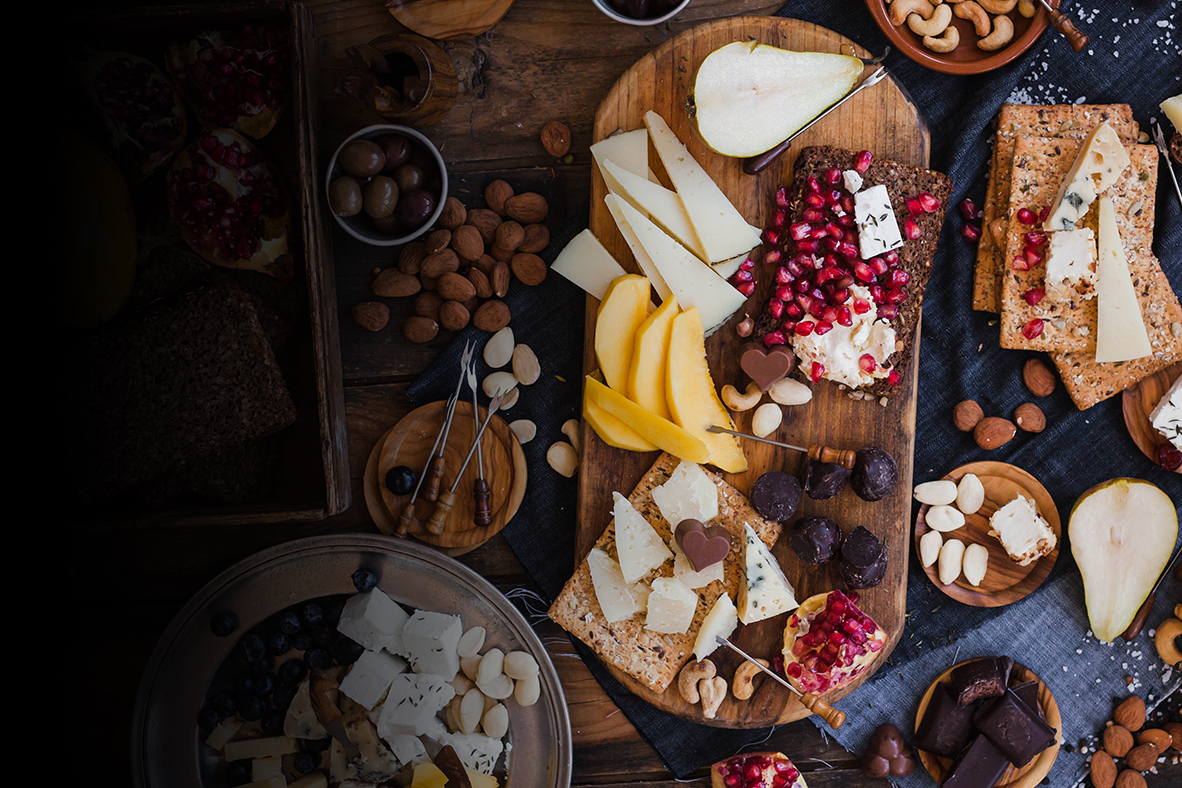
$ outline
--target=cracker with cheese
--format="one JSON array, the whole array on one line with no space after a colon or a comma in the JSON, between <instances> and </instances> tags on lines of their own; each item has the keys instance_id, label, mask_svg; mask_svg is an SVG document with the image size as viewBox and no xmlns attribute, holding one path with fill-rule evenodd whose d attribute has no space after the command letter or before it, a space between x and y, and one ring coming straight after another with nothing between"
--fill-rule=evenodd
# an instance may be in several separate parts
<instances>
[{"instance_id":1,"label":"cracker with cheese","mask_svg":"<svg viewBox=\"0 0 1182 788\"><path fill-rule=\"evenodd\" d=\"M723 526L732 536L732 547L723 563L723 576L696 589L697 603L687 630L683 633L662 633L646 628L645 600L636 599L637 612L610 623L597 596L588 559L582 561L549 610L550 618L592 648L603 660L630 675L654 692L664 692L683 665L692 659L695 639L707 615L721 595L728 593L733 600L745 579L744 548L746 526L750 527L766 545L774 544L781 530L781 524L762 518L740 492L710 471L704 471L717 489L718 514L708 524ZM674 543L672 528L653 497L653 491L672 479L682 461L664 452L628 497L630 503L666 544ZM598 561L618 568L616 523L613 519L591 551ZM675 560L671 557L660 565L650 577L674 579ZM663 599L672 592L662 583L651 591ZM666 501L661 504L668 512L676 502ZM688 579L683 570L681 579Z\"/></svg>"},{"instance_id":2,"label":"cracker with cheese","mask_svg":"<svg viewBox=\"0 0 1182 788\"><path fill-rule=\"evenodd\" d=\"M1013 349L1040 350L1062 353L1095 353L1098 299L1083 291L1078 298L1062 299L1060 284L1046 279L1053 266L1045 251L1041 262L1024 271L1006 265L1001 296L1001 347ZM1125 146L1133 164L1103 194L1111 198L1120 220L1121 236L1135 280L1150 285L1162 274L1150 251L1153 235L1158 153L1153 145ZM1079 153L1080 141L1022 136L1016 143L1010 202L1012 213L1025 206L1037 213L1040 207L1053 204ZM1023 255L1027 231L1043 231L1043 225L1024 225L1012 217L1006 239L1005 260ZM1091 231L1093 239L1098 237L1098 212L1095 202L1076 227ZM1041 333L1031 339L1022 332L1031 320L1042 320ZM1047 295L1032 305L1024 297L1028 290L1044 288ZM1156 285L1146 293L1162 293ZM1144 314L1147 322L1153 314ZM1065 230L1052 234L1059 237Z\"/></svg>"},{"instance_id":3,"label":"cracker with cheese","mask_svg":"<svg viewBox=\"0 0 1182 788\"><path fill-rule=\"evenodd\" d=\"M982 228L974 274L973 310L997 312L1001 311L1001 290L1005 267L1003 242L998 241L1006 237L1010 211L1011 177L1017 141L1024 137L1040 137L1070 140L1083 140L1099 122L1108 121L1127 145L1136 142L1138 128L1129 105L1058 105L1048 106L1004 104L999 112L997 136L983 211Z\"/></svg>"}]
</instances>

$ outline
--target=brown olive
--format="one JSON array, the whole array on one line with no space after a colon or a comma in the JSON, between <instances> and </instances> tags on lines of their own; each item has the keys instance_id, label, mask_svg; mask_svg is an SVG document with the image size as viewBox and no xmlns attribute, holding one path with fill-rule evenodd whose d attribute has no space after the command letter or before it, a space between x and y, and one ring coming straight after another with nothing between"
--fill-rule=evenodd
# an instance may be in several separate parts
<instances>
[{"instance_id":1,"label":"brown olive","mask_svg":"<svg viewBox=\"0 0 1182 788\"><path fill-rule=\"evenodd\" d=\"M349 174L360 177L366 177L376 175L385 167L386 159L385 154L381 147L374 142L367 140L354 140L342 148L338 159L343 169Z\"/></svg>"},{"instance_id":2,"label":"brown olive","mask_svg":"<svg viewBox=\"0 0 1182 788\"><path fill-rule=\"evenodd\" d=\"M349 176L342 176L331 183L329 189L329 201L331 210L338 216L354 216L362 210L363 202L361 188L356 180Z\"/></svg>"},{"instance_id":3,"label":"brown olive","mask_svg":"<svg viewBox=\"0 0 1182 788\"><path fill-rule=\"evenodd\" d=\"M396 215L400 222L407 228L412 231L422 226L430 217L436 207L436 198L426 191L420 190L414 190L403 195L397 206Z\"/></svg>"},{"instance_id":4,"label":"brown olive","mask_svg":"<svg viewBox=\"0 0 1182 788\"><path fill-rule=\"evenodd\" d=\"M393 170L407 162L410 156L411 146L409 142L404 136L394 134L382 137L378 141L386 156L386 169Z\"/></svg>"},{"instance_id":5,"label":"brown olive","mask_svg":"<svg viewBox=\"0 0 1182 788\"><path fill-rule=\"evenodd\" d=\"M377 176L364 187L364 210L372 218L382 218L390 216L399 202L399 188L393 179L387 176Z\"/></svg>"},{"instance_id":6,"label":"brown olive","mask_svg":"<svg viewBox=\"0 0 1182 788\"><path fill-rule=\"evenodd\" d=\"M394 237L402 236L406 233L406 229L395 215L391 214L389 217L375 218L373 220L374 227L381 233Z\"/></svg>"},{"instance_id":7,"label":"brown olive","mask_svg":"<svg viewBox=\"0 0 1182 788\"><path fill-rule=\"evenodd\" d=\"M421 188L425 180L425 174L422 168L413 164L403 164L394 171L393 176L402 192L405 193Z\"/></svg>"}]
</instances>

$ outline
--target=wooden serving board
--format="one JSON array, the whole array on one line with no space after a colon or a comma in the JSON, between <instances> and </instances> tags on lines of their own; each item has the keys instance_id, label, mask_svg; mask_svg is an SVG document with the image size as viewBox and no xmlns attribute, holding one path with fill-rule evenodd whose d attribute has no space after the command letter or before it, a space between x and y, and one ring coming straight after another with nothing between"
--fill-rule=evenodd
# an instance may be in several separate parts
<instances>
[{"instance_id":1,"label":"wooden serving board","mask_svg":"<svg viewBox=\"0 0 1182 788\"><path fill-rule=\"evenodd\" d=\"M697 139L685 105L697 65L718 46L751 39L790 50L870 55L835 32L798 20L767 17L739 17L706 23L674 37L635 63L610 90L597 111L593 137L598 141L618 130L642 129L644 112L656 110L752 225L767 226L776 189L790 183L796 152L809 145L837 145L914 165L927 166L930 142L926 123L901 88L890 79L863 92L797 139L794 147L756 177L743 174L742 161L719 156ZM847 532L863 524L887 543L888 567L882 584L861 594L863 609L885 628L890 640L871 669L851 685L826 695L830 703L849 693L881 665L901 635L904 625L919 336L913 359L897 394L883 406L876 401L855 401L830 381L814 385L811 403L786 409L784 424L770 437L802 445L815 443L844 448L883 447L897 459L900 481L894 493L878 503L866 503L849 490L827 501L804 500L798 515L829 515ZM609 522L613 490L629 494L658 454L629 452L607 447L584 422L577 519L577 562L582 560ZM631 691L664 711L704 724L728 727L763 727L809 716L788 690L765 681L747 702L729 696L714 719L704 719L700 706L687 705L673 685L659 696L617 670L614 675ZM743 318L742 310L706 341L709 364L717 389L728 383L745 388L737 351L744 342L733 329ZM773 550L800 599L840 586L835 563L813 568L797 560L783 536ZM804 465L802 455L744 440L750 470L742 474L725 474L725 479L746 495L760 474L774 469L796 474ZM617 260L632 272L640 271L602 200L608 191L598 170L593 173L590 228ZM739 629L731 639L753 655L768 658L780 651L785 615ZM584 365L587 372L596 368L593 343L598 300L588 297ZM758 270L759 284L747 307L754 317L772 290L772 271ZM737 663L733 655L716 652L713 658L729 682ZM738 429L749 432L752 411L734 415ZM659 174L664 171L650 145L650 164ZM739 118L738 123L758 123L759 118Z\"/></svg>"}]
</instances>

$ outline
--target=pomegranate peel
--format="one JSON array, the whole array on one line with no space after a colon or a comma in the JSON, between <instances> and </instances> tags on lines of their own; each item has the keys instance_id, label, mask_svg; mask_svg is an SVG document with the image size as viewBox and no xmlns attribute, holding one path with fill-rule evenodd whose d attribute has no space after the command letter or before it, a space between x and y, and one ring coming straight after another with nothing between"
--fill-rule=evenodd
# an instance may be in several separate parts
<instances>
[{"instance_id":1,"label":"pomegranate peel","mask_svg":"<svg viewBox=\"0 0 1182 788\"><path fill-rule=\"evenodd\" d=\"M884 647L887 639L885 631L871 618L858 608L854 597L838 590L809 597L789 618L785 628L783 654L786 674L806 692L824 693L847 685L864 673ZM829 632L842 632L845 642L834 643L829 637Z\"/></svg>"},{"instance_id":2,"label":"pomegranate peel","mask_svg":"<svg viewBox=\"0 0 1182 788\"><path fill-rule=\"evenodd\" d=\"M807 788L807 784L799 770L786 755L778 752L754 752L741 754L713 764L711 768L711 788Z\"/></svg>"}]
</instances>

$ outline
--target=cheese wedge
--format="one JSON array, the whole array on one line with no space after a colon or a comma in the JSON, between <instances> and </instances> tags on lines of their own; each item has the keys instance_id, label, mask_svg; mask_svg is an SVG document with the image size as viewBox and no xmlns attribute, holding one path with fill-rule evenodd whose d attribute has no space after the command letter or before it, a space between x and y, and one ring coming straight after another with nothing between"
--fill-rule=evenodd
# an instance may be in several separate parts
<instances>
[{"instance_id":1,"label":"cheese wedge","mask_svg":"<svg viewBox=\"0 0 1182 788\"><path fill-rule=\"evenodd\" d=\"M623 577L627 584L634 584L672 557L672 553L649 523L632 505L629 500L618 492L613 492L614 503L613 514L615 526L616 549Z\"/></svg>"},{"instance_id":2,"label":"cheese wedge","mask_svg":"<svg viewBox=\"0 0 1182 788\"><path fill-rule=\"evenodd\" d=\"M749 258L749 253L744 253L733 258L721 262L711 263L711 266L718 275L725 280L729 280L739 269L743 262Z\"/></svg>"},{"instance_id":3,"label":"cheese wedge","mask_svg":"<svg viewBox=\"0 0 1182 788\"><path fill-rule=\"evenodd\" d=\"M719 262L751 250L761 242L759 234L755 233L722 191L673 133L662 117L651 110L644 117L654 146L672 183L683 202L697 236L709 262Z\"/></svg>"},{"instance_id":4,"label":"cheese wedge","mask_svg":"<svg viewBox=\"0 0 1182 788\"><path fill-rule=\"evenodd\" d=\"M605 204L608 208L621 234L625 239L639 266L649 280L661 299L667 299L671 293L670 288L661 275L655 264L639 240L625 216L622 207L628 204L613 194L607 194L604 199Z\"/></svg>"},{"instance_id":5,"label":"cheese wedge","mask_svg":"<svg viewBox=\"0 0 1182 788\"><path fill-rule=\"evenodd\" d=\"M668 346L673 318L680 312L677 298L671 295L655 311L648 315L636 331L626 393L633 401L662 418L671 418L666 396L666 375Z\"/></svg>"},{"instance_id":6,"label":"cheese wedge","mask_svg":"<svg viewBox=\"0 0 1182 788\"><path fill-rule=\"evenodd\" d=\"M718 489L711 477L695 462L682 461L664 484L654 488L651 493L651 497L673 532L683 520L694 519L706 524L719 515L719 496Z\"/></svg>"},{"instance_id":7,"label":"cheese wedge","mask_svg":"<svg viewBox=\"0 0 1182 788\"><path fill-rule=\"evenodd\" d=\"M657 180L648 164L648 132L643 128L614 135L592 145L590 149L593 157L605 178L604 162L609 160L619 167L637 176L651 180L655 184Z\"/></svg>"},{"instance_id":8,"label":"cheese wedge","mask_svg":"<svg viewBox=\"0 0 1182 788\"><path fill-rule=\"evenodd\" d=\"M606 185L612 193L622 198L659 226L699 258L705 260L706 254L695 232L681 197L675 192L616 166L611 160L602 163Z\"/></svg>"},{"instance_id":9,"label":"cheese wedge","mask_svg":"<svg viewBox=\"0 0 1182 788\"><path fill-rule=\"evenodd\" d=\"M671 421L656 416L589 375L585 380L585 390L584 395L610 415L623 422L643 438L658 448L680 458L696 462L707 462L710 458L710 452L701 440Z\"/></svg>"},{"instance_id":10,"label":"cheese wedge","mask_svg":"<svg viewBox=\"0 0 1182 788\"><path fill-rule=\"evenodd\" d=\"M728 594L722 593L704 618L693 647L695 658L700 662L719 647L717 638L727 639L739 625L736 607Z\"/></svg>"},{"instance_id":11,"label":"cheese wedge","mask_svg":"<svg viewBox=\"0 0 1182 788\"><path fill-rule=\"evenodd\" d=\"M745 523L745 578L739 589L738 602L738 615L743 624L750 624L794 609L799 606L794 595L794 590L770 550L756 534L749 525Z\"/></svg>"},{"instance_id":12,"label":"cheese wedge","mask_svg":"<svg viewBox=\"0 0 1182 788\"><path fill-rule=\"evenodd\" d=\"M1044 224L1044 229L1050 231L1074 229L1096 198L1115 183L1121 175L1131 164L1131 159L1115 130L1104 120L1084 140L1077 158L1064 180L1058 195L1052 204L1053 210Z\"/></svg>"},{"instance_id":13,"label":"cheese wedge","mask_svg":"<svg viewBox=\"0 0 1182 788\"><path fill-rule=\"evenodd\" d=\"M1101 197L1099 208L1096 363L1109 363L1133 360L1149 355L1152 350L1129 270L1116 219L1116 215L1111 198Z\"/></svg>"},{"instance_id":14,"label":"cheese wedge","mask_svg":"<svg viewBox=\"0 0 1182 788\"><path fill-rule=\"evenodd\" d=\"M652 592L648 598L645 628L651 631L669 634L683 634L688 630L697 608L698 596L695 592L673 577L659 577L652 582Z\"/></svg>"},{"instance_id":15,"label":"cheese wedge","mask_svg":"<svg viewBox=\"0 0 1182 788\"><path fill-rule=\"evenodd\" d=\"M597 548L591 550L587 557L588 566L595 595L606 620L610 623L627 619L639 612L640 608L636 600L630 592L624 580L620 565L605 552Z\"/></svg>"},{"instance_id":16,"label":"cheese wedge","mask_svg":"<svg viewBox=\"0 0 1182 788\"><path fill-rule=\"evenodd\" d=\"M1178 132L1182 134L1182 94L1171 97L1161 102L1160 107L1170 121Z\"/></svg>"},{"instance_id":17,"label":"cheese wedge","mask_svg":"<svg viewBox=\"0 0 1182 788\"><path fill-rule=\"evenodd\" d=\"M612 281L627 273L604 247L589 229L585 229L573 238L558 256L550 268L580 287L589 294L602 301L608 287Z\"/></svg>"},{"instance_id":18,"label":"cheese wedge","mask_svg":"<svg viewBox=\"0 0 1182 788\"><path fill-rule=\"evenodd\" d=\"M711 267L696 257L628 203L618 201L619 209L666 284L683 309L697 307L701 314L701 320L707 334L713 332L746 303L746 297L718 275Z\"/></svg>"}]
</instances>

